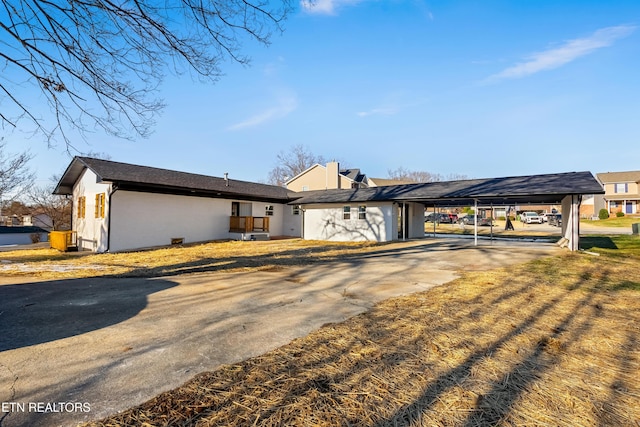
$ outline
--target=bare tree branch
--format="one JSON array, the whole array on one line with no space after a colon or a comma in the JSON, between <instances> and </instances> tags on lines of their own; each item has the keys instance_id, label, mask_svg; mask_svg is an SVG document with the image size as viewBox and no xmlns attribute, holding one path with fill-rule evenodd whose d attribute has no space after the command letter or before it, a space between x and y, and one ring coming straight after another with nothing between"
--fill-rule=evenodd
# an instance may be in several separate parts
<instances>
[{"instance_id":1,"label":"bare tree branch","mask_svg":"<svg viewBox=\"0 0 640 427\"><path fill-rule=\"evenodd\" d=\"M400 167L394 170L388 170L388 175L389 179L421 183L436 182L448 180L458 180L467 179L466 175L454 173L444 176L440 174L436 174L425 171L412 171L402 167Z\"/></svg>"},{"instance_id":2,"label":"bare tree branch","mask_svg":"<svg viewBox=\"0 0 640 427\"><path fill-rule=\"evenodd\" d=\"M273 185L278 185L282 186L290 179L317 163L322 164L326 163L325 158L319 155L316 155L310 152L307 147L299 144L292 147L287 151L281 151L277 156L277 166L269 172L268 182Z\"/></svg>"},{"instance_id":3,"label":"bare tree branch","mask_svg":"<svg viewBox=\"0 0 640 427\"><path fill-rule=\"evenodd\" d=\"M97 128L120 137L147 136L154 122L154 118L164 105L157 97L159 85L168 70L180 74L189 70L204 81L216 82L222 74L221 64L225 59L248 65L249 59L240 53L245 38L268 46L273 31L282 31L282 23L292 9L292 0L168 0L161 2L154 0L0 0L0 126L16 128L21 120L31 121L50 143L58 136L69 143L64 129L74 129L83 134ZM54 117L54 123L48 123L38 117L37 109L23 93L24 83L34 85L42 92Z\"/></svg>"},{"instance_id":4,"label":"bare tree branch","mask_svg":"<svg viewBox=\"0 0 640 427\"><path fill-rule=\"evenodd\" d=\"M10 200L23 194L33 183L34 175L28 167L28 162L34 157L28 152L24 152L16 154L10 154L5 151L6 144L0 138L0 201Z\"/></svg>"}]
</instances>

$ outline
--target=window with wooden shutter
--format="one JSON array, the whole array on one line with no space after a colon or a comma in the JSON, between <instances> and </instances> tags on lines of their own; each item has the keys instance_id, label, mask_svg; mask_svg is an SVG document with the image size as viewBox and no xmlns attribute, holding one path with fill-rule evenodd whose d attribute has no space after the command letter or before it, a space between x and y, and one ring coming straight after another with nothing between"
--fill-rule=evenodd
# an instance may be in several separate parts
<instances>
[{"instance_id":1,"label":"window with wooden shutter","mask_svg":"<svg viewBox=\"0 0 640 427\"><path fill-rule=\"evenodd\" d=\"M104 218L105 214L105 193L98 193L100 194L96 194L95 205L95 218Z\"/></svg>"},{"instance_id":2,"label":"window with wooden shutter","mask_svg":"<svg viewBox=\"0 0 640 427\"><path fill-rule=\"evenodd\" d=\"M77 207L77 217L80 218L85 218L86 204L86 197L82 196L78 198Z\"/></svg>"}]
</instances>

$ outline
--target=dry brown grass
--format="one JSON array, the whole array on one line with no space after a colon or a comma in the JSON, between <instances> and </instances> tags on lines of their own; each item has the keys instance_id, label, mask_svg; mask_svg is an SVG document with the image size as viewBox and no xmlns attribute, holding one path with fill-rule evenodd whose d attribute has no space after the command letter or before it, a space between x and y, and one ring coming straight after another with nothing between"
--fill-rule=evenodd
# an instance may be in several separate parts
<instances>
[{"instance_id":1,"label":"dry brown grass","mask_svg":"<svg viewBox=\"0 0 640 427\"><path fill-rule=\"evenodd\" d=\"M87 426L417 426L640 426L640 281L638 274L640 255L636 250L622 256L567 254L501 270L469 274L449 284L425 292L384 301L370 311L340 324L328 325L311 334L264 355L198 375L178 389L166 392L142 405Z\"/></svg>"},{"instance_id":2,"label":"dry brown grass","mask_svg":"<svg viewBox=\"0 0 640 427\"><path fill-rule=\"evenodd\" d=\"M180 246L133 252L97 254L88 252L80 253L63 253L53 249L44 249L0 252L0 275L9 276L31 276L43 279L55 279L104 276L127 277L151 277L210 271L234 271L250 269L268 269L277 266L302 265L334 259L341 256L365 252L381 245L369 242L345 243L334 243L307 241L298 239L250 242L228 241Z\"/></svg>"}]
</instances>

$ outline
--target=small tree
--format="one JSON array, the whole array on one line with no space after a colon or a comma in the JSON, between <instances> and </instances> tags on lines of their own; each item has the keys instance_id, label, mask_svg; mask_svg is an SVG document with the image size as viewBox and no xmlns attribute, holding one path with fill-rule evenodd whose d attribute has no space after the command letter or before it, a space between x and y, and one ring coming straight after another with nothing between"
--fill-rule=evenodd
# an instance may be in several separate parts
<instances>
[{"instance_id":1,"label":"small tree","mask_svg":"<svg viewBox=\"0 0 640 427\"><path fill-rule=\"evenodd\" d=\"M604 220L609 218L609 213L607 209L602 208L601 210L600 208L598 215L599 219Z\"/></svg>"},{"instance_id":2,"label":"small tree","mask_svg":"<svg viewBox=\"0 0 640 427\"><path fill-rule=\"evenodd\" d=\"M63 196L51 194L58 180L56 176L52 176L51 179L52 184L48 186L42 186L31 188L27 196L32 205L32 212L44 214L50 219L50 223L52 230L68 230L71 226L71 200Z\"/></svg>"}]
</instances>

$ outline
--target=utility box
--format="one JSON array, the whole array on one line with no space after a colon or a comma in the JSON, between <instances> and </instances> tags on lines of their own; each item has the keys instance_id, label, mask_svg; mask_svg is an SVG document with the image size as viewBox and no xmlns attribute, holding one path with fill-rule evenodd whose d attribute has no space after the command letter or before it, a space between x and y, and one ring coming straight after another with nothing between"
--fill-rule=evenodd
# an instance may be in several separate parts
<instances>
[{"instance_id":1,"label":"utility box","mask_svg":"<svg viewBox=\"0 0 640 427\"><path fill-rule=\"evenodd\" d=\"M75 231L53 231L49 233L49 237L50 247L57 250L65 252L73 251L77 251L77 236Z\"/></svg>"},{"instance_id":2,"label":"utility box","mask_svg":"<svg viewBox=\"0 0 640 427\"><path fill-rule=\"evenodd\" d=\"M639 234L640 230L640 223L635 223L633 224L632 225L632 234L637 235Z\"/></svg>"}]
</instances>

